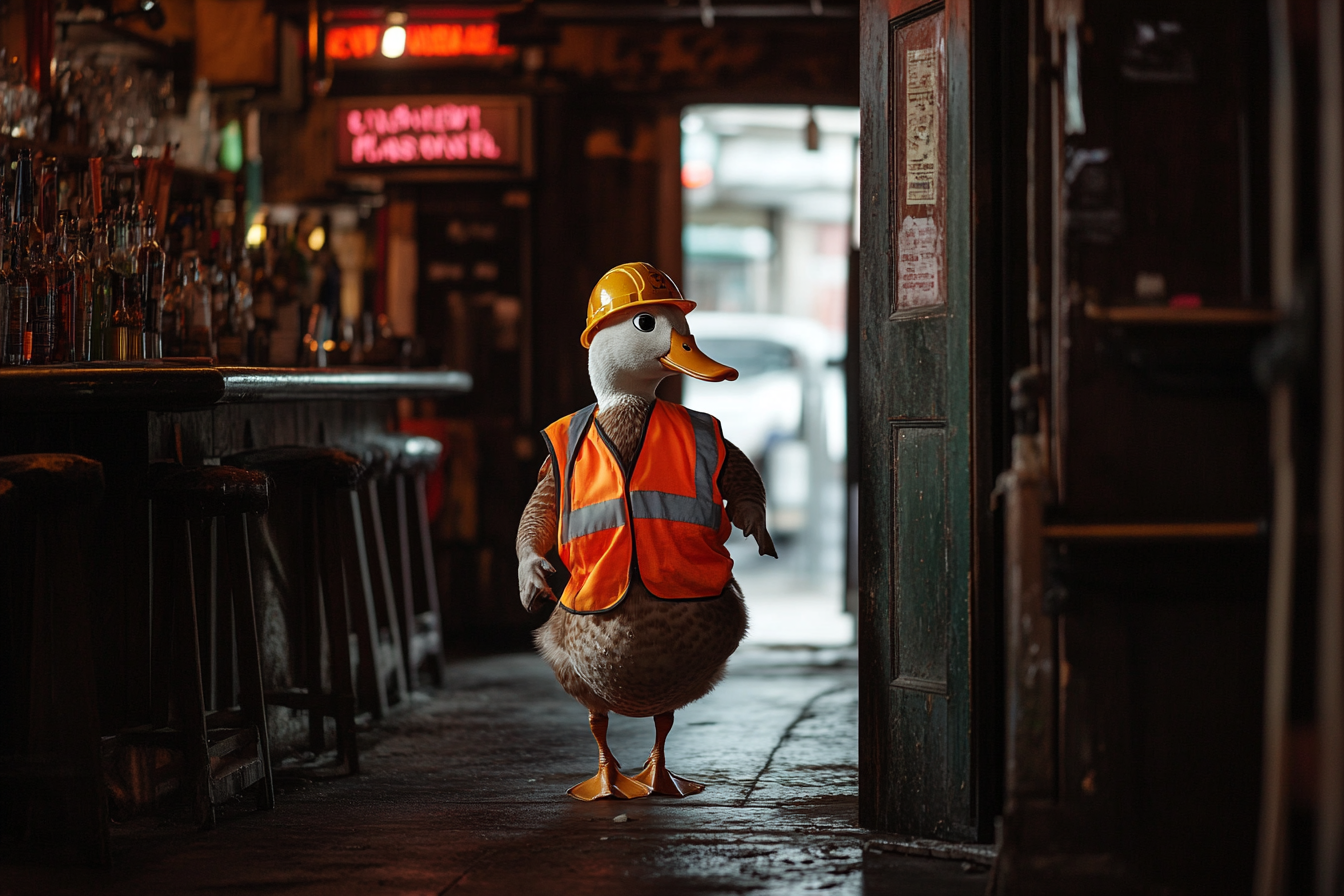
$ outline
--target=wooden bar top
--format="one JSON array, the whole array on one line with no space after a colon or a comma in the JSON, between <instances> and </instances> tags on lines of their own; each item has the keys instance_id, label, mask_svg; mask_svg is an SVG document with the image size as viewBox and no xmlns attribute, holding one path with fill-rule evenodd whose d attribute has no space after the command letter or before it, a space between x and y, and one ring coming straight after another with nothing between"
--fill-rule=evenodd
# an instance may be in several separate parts
<instances>
[{"instance_id":1,"label":"wooden bar top","mask_svg":"<svg viewBox=\"0 0 1344 896\"><path fill-rule=\"evenodd\" d=\"M460 371L425 369L223 367L185 363L150 363L135 365L107 365L103 364L0 368L0 411L37 411L89 407L120 407L159 411L181 411L205 409L216 405L267 402L351 401L405 397L430 397L469 392L473 386L470 374Z\"/></svg>"}]
</instances>

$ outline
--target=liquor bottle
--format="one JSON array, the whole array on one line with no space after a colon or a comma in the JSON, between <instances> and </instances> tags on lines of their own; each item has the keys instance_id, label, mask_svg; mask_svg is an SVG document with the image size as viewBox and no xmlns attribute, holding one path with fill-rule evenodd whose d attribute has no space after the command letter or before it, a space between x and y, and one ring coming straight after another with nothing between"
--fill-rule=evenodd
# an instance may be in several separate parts
<instances>
[{"instance_id":1,"label":"liquor bottle","mask_svg":"<svg viewBox=\"0 0 1344 896\"><path fill-rule=\"evenodd\" d=\"M31 305L27 278L20 273L21 260L25 266L30 238L32 204L31 185L31 150L21 149L18 154L14 200L7 237L10 248L9 302L7 336L4 348L5 364L13 366L26 365L31 362Z\"/></svg>"},{"instance_id":2,"label":"liquor bottle","mask_svg":"<svg viewBox=\"0 0 1344 896\"><path fill-rule=\"evenodd\" d=\"M138 212L132 209L128 211L126 218L123 273L126 304L131 320L130 346L131 358L141 360L145 357L143 350L144 339L143 335L146 319L146 305L140 276L136 266L137 258L136 252L140 244L143 223Z\"/></svg>"},{"instance_id":3,"label":"liquor bottle","mask_svg":"<svg viewBox=\"0 0 1344 896\"><path fill-rule=\"evenodd\" d=\"M238 365L245 363L245 340L238 286L238 271L235 261L232 242L226 232L218 258L213 285L216 320L216 340L217 358L221 364Z\"/></svg>"},{"instance_id":4,"label":"liquor bottle","mask_svg":"<svg viewBox=\"0 0 1344 896\"><path fill-rule=\"evenodd\" d=\"M163 358L161 327L163 309L166 254L155 238L155 212L149 211L142 223L139 244L136 249L134 266L139 283L139 292L143 300L144 315L142 356L147 359Z\"/></svg>"},{"instance_id":5,"label":"liquor bottle","mask_svg":"<svg viewBox=\"0 0 1344 896\"><path fill-rule=\"evenodd\" d=\"M54 353L57 319L55 296L50 284L49 273L44 254L46 246L44 235L36 223L35 188L30 150L20 150L16 178L15 272L11 292L17 301L23 321L17 346L12 331L10 343L11 352L17 347L21 364L49 364Z\"/></svg>"},{"instance_id":6,"label":"liquor bottle","mask_svg":"<svg viewBox=\"0 0 1344 896\"><path fill-rule=\"evenodd\" d=\"M186 316L183 355L198 357L215 357L214 332L212 324L212 292L203 281L199 257L195 252L184 253L183 262L185 281L185 295L183 309Z\"/></svg>"},{"instance_id":7,"label":"liquor bottle","mask_svg":"<svg viewBox=\"0 0 1344 896\"><path fill-rule=\"evenodd\" d=\"M165 288L161 324L162 357L181 357L185 344L185 332L186 310L188 299L188 284L184 261L179 261L171 287Z\"/></svg>"},{"instance_id":8,"label":"liquor bottle","mask_svg":"<svg viewBox=\"0 0 1344 896\"><path fill-rule=\"evenodd\" d=\"M62 233L60 253L65 259L72 275L72 300L73 313L70 319L68 360L76 362L93 360L92 347L93 299L90 261L84 249L86 232L81 230L73 219L68 219Z\"/></svg>"},{"instance_id":9,"label":"liquor bottle","mask_svg":"<svg viewBox=\"0 0 1344 896\"><path fill-rule=\"evenodd\" d=\"M8 336L10 320L10 246L9 241L10 231L7 214L0 214L0 366L8 365ZM5 208L4 180L0 179L0 208Z\"/></svg>"},{"instance_id":10,"label":"liquor bottle","mask_svg":"<svg viewBox=\"0 0 1344 896\"><path fill-rule=\"evenodd\" d=\"M139 353L141 335L136 323L132 306L133 296L128 295L128 286L135 281L130 271L127 251L128 225L124 212L120 210L114 212L112 222L112 236L107 276L110 293L109 360L133 360Z\"/></svg>"},{"instance_id":11,"label":"liquor bottle","mask_svg":"<svg viewBox=\"0 0 1344 896\"><path fill-rule=\"evenodd\" d=\"M39 248L33 246L26 259L26 266L21 266L21 271L27 280L31 315L30 363L34 365L50 364L57 361L58 335L60 327L59 306L55 280L56 270L52 260L51 243L44 238Z\"/></svg>"},{"instance_id":12,"label":"liquor bottle","mask_svg":"<svg viewBox=\"0 0 1344 896\"><path fill-rule=\"evenodd\" d=\"M72 354L75 337L76 317L75 272L68 259L69 245L67 231L70 226L70 214L68 210L60 210L56 216L54 229L46 235L48 249L46 259L51 288L55 298L56 320L53 351L50 361L56 363L73 360Z\"/></svg>"},{"instance_id":13,"label":"liquor bottle","mask_svg":"<svg viewBox=\"0 0 1344 896\"><path fill-rule=\"evenodd\" d=\"M277 302L277 286L274 275L275 250L273 237L264 244L262 251L262 263L256 269L253 288L255 328L251 356L253 364L260 366L269 365L271 356L271 335L274 325Z\"/></svg>"},{"instance_id":14,"label":"liquor bottle","mask_svg":"<svg viewBox=\"0 0 1344 896\"><path fill-rule=\"evenodd\" d=\"M109 341L113 306L108 227L108 220L105 213L95 214L92 232L92 244L88 254L92 283L93 308L91 346L93 360L104 360L112 357Z\"/></svg>"}]
</instances>

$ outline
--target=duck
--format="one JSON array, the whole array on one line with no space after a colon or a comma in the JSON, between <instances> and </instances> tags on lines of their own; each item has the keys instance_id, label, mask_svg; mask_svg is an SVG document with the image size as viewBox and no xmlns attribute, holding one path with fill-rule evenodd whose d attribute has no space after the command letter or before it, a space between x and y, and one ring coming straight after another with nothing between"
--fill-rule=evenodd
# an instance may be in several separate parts
<instances>
[{"instance_id":1,"label":"duck","mask_svg":"<svg viewBox=\"0 0 1344 896\"><path fill-rule=\"evenodd\" d=\"M564 691L588 710L590 729L598 747L598 773L567 791L577 800L634 799L656 794L679 798L704 791L705 785L671 772L666 759L666 741L677 711L708 694L725 676L729 659L747 633L748 613L725 543L734 526L755 540L760 555L778 556L766 525L766 496L761 477L746 455L723 436L719 420L656 397L657 386L670 375L683 374L714 383L737 378L737 371L708 357L697 347L686 318L695 307L664 272L643 261L615 266L600 279L589 297L587 325L581 337L596 403L553 423L543 431L548 453L519 524L516 545L520 602L532 613L554 600L558 605L534 634L535 645ZM642 771L624 776L606 737L610 714L654 719L654 744ZM558 597L547 578L557 572L546 556L554 547L571 575Z\"/></svg>"}]
</instances>

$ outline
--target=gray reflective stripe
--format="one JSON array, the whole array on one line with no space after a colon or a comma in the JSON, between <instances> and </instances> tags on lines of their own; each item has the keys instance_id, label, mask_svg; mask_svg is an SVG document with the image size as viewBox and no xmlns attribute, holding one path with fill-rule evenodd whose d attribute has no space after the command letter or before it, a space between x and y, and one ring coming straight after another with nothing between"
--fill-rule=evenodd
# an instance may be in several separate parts
<instances>
[{"instance_id":1,"label":"gray reflective stripe","mask_svg":"<svg viewBox=\"0 0 1344 896\"><path fill-rule=\"evenodd\" d=\"M696 494L692 497L655 491L631 491L631 506L635 519L661 519L698 525L717 529L721 521L722 506L713 498L713 479L718 460L717 440L713 418L706 414L688 410L694 429L696 444L695 482Z\"/></svg>"},{"instance_id":2,"label":"gray reflective stripe","mask_svg":"<svg viewBox=\"0 0 1344 896\"><path fill-rule=\"evenodd\" d=\"M625 502L621 497L603 501L569 511L566 529L566 541L605 530L618 527L626 524Z\"/></svg>"},{"instance_id":3,"label":"gray reflective stripe","mask_svg":"<svg viewBox=\"0 0 1344 896\"><path fill-rule=\"evenodd\" d=\"M717 528L720 521L718 512L712 499L707 501L701 499L698 495L693 497L654 491L635 491L631 493L632 510L636 519L660 519Z\"/></svg>"},{"instance_id":4,"label":"gray reflective stripe","mask_svg":"<svg viewBox=\"0 0 1344 896\"><path fill-rule=\"evenodd\" d=\"M572 489L574 466L581 442L584 437L596 408L596 404L592 404L575 413L570 421L567 439L565 465L563 476L563 492L561 504L562 521L561 525L562 542L569 542L573 537L601 529L586 530L578 533L573 532ZM580 525L585 525L585 518L580 516ZM577 512L581 513L587 508L582 508Z\"/></svg>"}]
</instances>

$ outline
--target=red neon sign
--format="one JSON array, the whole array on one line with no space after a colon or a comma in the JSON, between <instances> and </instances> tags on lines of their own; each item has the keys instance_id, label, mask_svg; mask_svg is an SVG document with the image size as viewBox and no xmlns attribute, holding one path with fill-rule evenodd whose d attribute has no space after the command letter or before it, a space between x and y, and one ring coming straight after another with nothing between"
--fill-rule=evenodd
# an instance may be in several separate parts
<instances>
[{"instance_id":1,"label":"red neon sign","mask_svg":"<svg viewBox=\"0 0 1344 896\"><path fill-rule=\"evenodd\" d=\"M404 55L417 58L488 57L512 53L514 48L498 44L498 25L493 22L480 23L422 23L406 25L406 47ZM383 29L381 25L333 26L326 31L326 55L333 60L361 60L373 58L378 55Z\"/></svg>"},{"instance_id":2,"label":"red neon sign","mask_svg":"<svg viewBox=\"0 0 1344 896\"><path fill-rule=\"evenodd\" d=\"M457 101L447 96L403 101L347 100L338 106L338 162L345 167L500 165L519 164L520 105L508 99Z\"/></svg>"}]
</instances>

